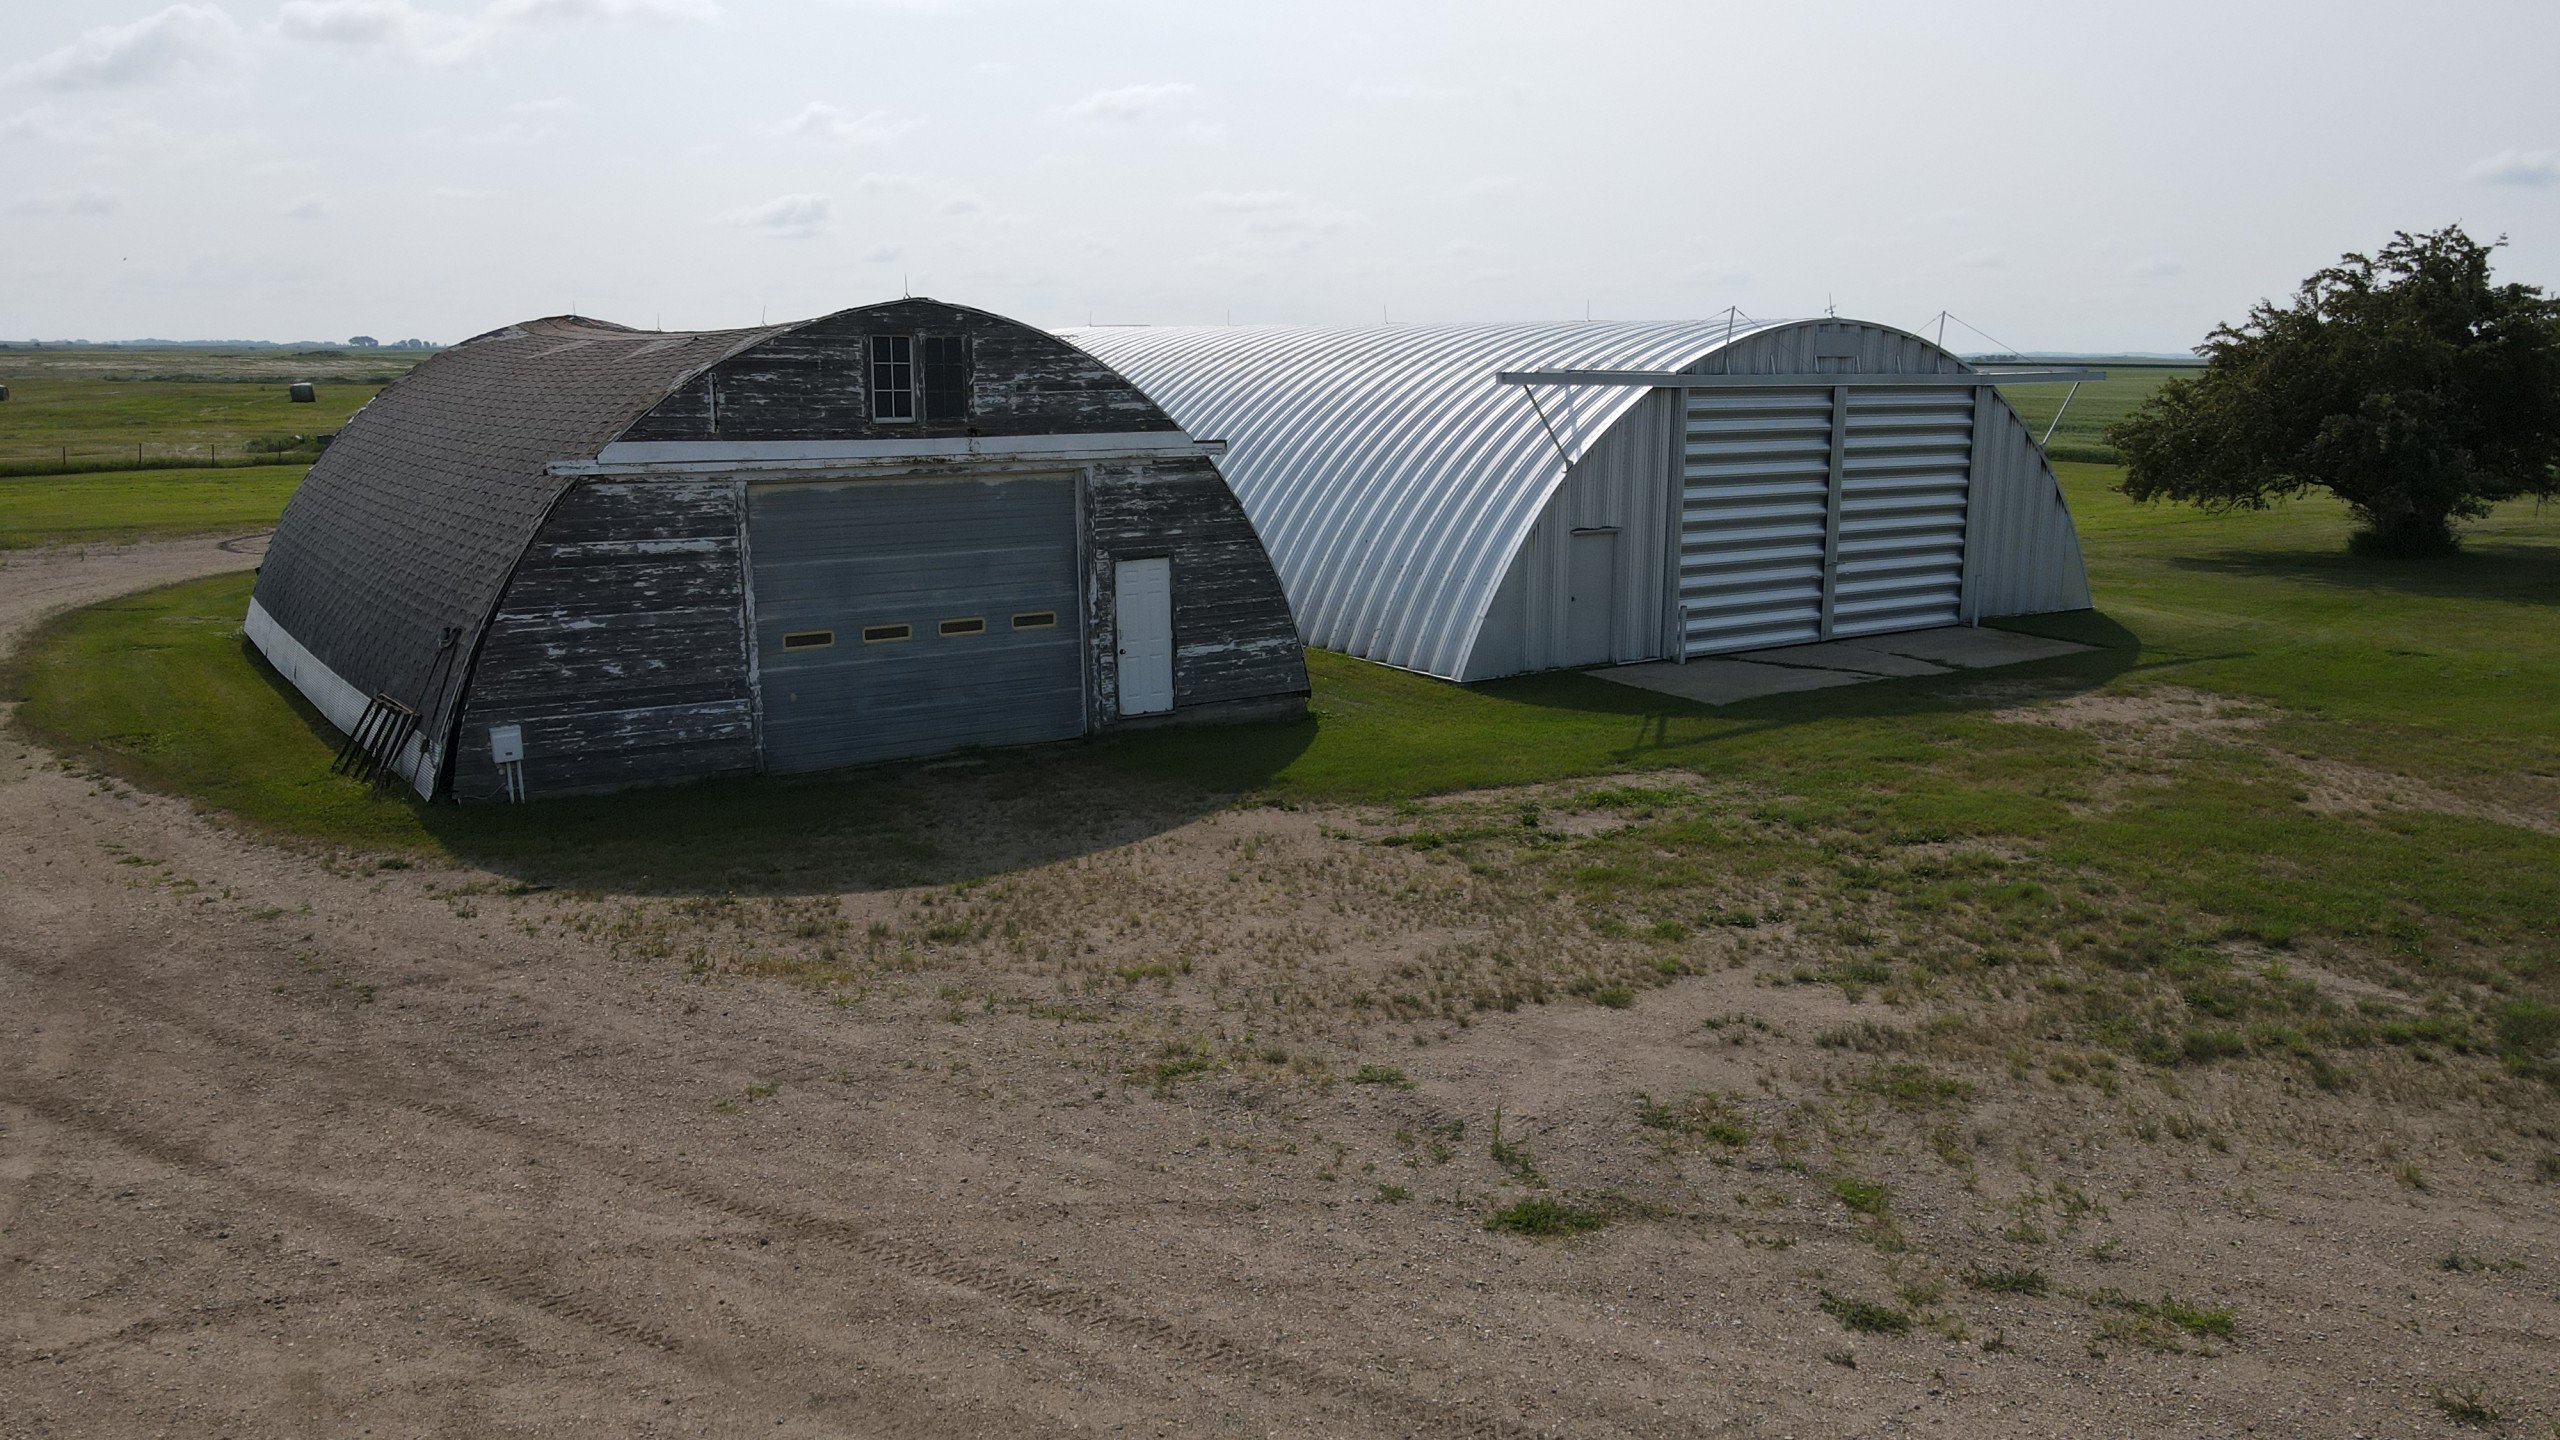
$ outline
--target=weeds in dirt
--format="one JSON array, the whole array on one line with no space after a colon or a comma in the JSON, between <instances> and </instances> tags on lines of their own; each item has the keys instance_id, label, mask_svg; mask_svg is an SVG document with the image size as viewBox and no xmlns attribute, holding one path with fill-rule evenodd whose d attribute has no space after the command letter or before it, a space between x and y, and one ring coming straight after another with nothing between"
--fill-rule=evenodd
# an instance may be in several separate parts
<instances>
[{"instance_id":1,"label":"weeds in dirt","mask_svg":"<svg viewBox=\"0 0 2560 1440\"><path fill-rule=\"evenodd\" d=\"M2030 1296L2041 1296L2047 1293L2048 1281L2044 1271L2031 1267L2015 1267L1992 1270L1968 1269L1961 1277L1964 1284L1973 1289L1990 1293Z\"/></svg>"},{"instance_id":2,"label":"weeds in dirt","mask_svg":"<svg viewBox=\"0 0 2560 1440\"><path fill-rule=\"evenodd\" d=\"M2438 1388L2429 1392L2429 1399L2440 1413L2451 1423L2469 1428L2490 1429L2504 1424L2506 1417L2483 1388L2475 1384L2455 1389Z\"/></svg>"},{"instance_id":3,"label":"weeds in dirt","mask_svg":"<svg viewBox=\"0 0 2560 1440\"><path fill-rule=\"evenodd\" d=\"M1494 1212L1485 1222L1485 1229L1539 1237L1563 1236L1601 1229L1610 1222L1602 1212L1577 1208L1544 1196L1536 1196L1524 1199Z\"/></svg>"},{"instance_id":4,"label":"weeds in dirt","mask_svg":"<svg viewBox=\"0 0 2560 1440\"><path fill-rule=\"evenodd\" d=\"M1839 1295L1824 1289L1820 1294L1819 1307L1841 1324L1843 1328L1855 1332L1888 1335L1906 1334L1913 1328L1913 1318L1909 1312L1874 1301Z\"/></svg>"},{"instance_id":5,"label":"weeds in dirt","mask_svg":"<svg viewBox=\"0 0 2560 1440\"><path fill-rule=\"evenodd\" d=\"M1544 1182L1528 1149L1523 1145L1506 1138L1503 1129L1503 1106L1498 1102L1493 1113L1488 1153L1492 1159L1524 1184L1541 1186Z\"/></svg>"},{"instance_id":6,"label":"weeds in dirt","mask_svg":"<svg viewBox=\"0 0 2560 1440\"><path fill-rule=\"evenodd\" d=\"M1755 1133L1736 1103L1712 1090L1695 1090L1675 1101L1657 1104L1648 1096L1639 1096L1636 1117L1640 1125L1657 1132L1658 1143L1668 1152L1703 1143L1734 1151L1750 1145Z\"/></svg>"},{"instance_id":7,"label":"weeds in dirt","mask_svg":"<svg viewBox=\"0 0 2560 1440\"><path fill-rule=\"evenodd\" d=\"M1882 1218L1887 1214L1890 1203L1890 1190L1884 1184L1846 1175L1833 1178L1828 1187L1829 1193L1852 1211L1873 1218Z\"/></svg>"},{"instance_id":8,"label":"weeds in dirt","mask_svg":"<svg viewBox=\"0 0 2560 1440\"><path fill-rule=\"evenodd\" d=\"M1415 1084L1400 1067L1363 1063L1350 1078L1355 1084L1380 1085L1398 1089L1414 1089Z\"/></svg>"},{"instance_id":9,"label":"weeds in dirt","mask_svg":"<svg viewBox=\"0 0 2560 1440\"><path fill-rule=\"evenodd\" d=\"M1879 1096L1898 1109L1915 1112L1969 1105L1975 1092L1970 1082L1938 1073L1927 1066L1909 1061L1881 1066L1860 1078L1858 1087Z\"/></svg>"},{"instance_id":10,"label":"weeds in dirt","mask_svg":"<svg viewBox=\"0 0 2560 1440\"><path fill-rule=\"evenodd\" d=\"M2111 1287L2069 1294L2106 1315L2099 1332L2103 1337L2165 1353L2183 1353L2182 1337L2231 1341L2239 1337L2236 1310L2226 1306L2204 1306L2165 1294L2155 1301L2144 1301Z\"/></svg>"}]
</instances>

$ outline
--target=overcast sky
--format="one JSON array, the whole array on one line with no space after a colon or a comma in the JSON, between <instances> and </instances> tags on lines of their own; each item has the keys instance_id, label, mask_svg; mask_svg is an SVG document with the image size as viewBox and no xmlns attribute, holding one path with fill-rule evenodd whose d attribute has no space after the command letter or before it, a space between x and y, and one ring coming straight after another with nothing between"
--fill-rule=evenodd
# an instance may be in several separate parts
<instances>
[{"instance_id":1,"label":"overcast sky","mask_svg":"<svg viewBox=\"0 0 2560 1440\"><path fill-rule=\"evenodd\" d=\"M571 310L644 327L705 328L803 317L914 290L1041 322L1274 323L1680 317L1838 313L1917 327L1944 308L2014 348L2177 349L2342 252L2450 221L2509 239L2507 277L2560 286L2560 4L1920 4L1091 0L0 0L0 338L460 338L516 319Z\"/></svg>"}]
</instances>

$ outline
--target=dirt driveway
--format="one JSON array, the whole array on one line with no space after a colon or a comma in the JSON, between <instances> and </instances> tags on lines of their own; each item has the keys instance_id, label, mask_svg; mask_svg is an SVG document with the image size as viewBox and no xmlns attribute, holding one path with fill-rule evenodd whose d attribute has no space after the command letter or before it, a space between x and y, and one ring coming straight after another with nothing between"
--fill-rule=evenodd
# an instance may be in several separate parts
<instances>
[{"instance_id":1,"label":"dirt driveway","mask_svg":"<svg viewBox=\"0 0 2560 1440\"><path fill-rule=\"evenodd\" d=\"M0 1436L122 1435L1935 1434L2452 1434L2440 1396L2483 1392L2548 1423L2560 1260L2547 1190L2517 1189L2464 1121L2364 1113L2345 1100L2192 1092L2175 1112L2198 1129L2175 1153L2128 1139L2077 1090L1987 1105L1962 1122L1965 1169L1886 1119L1812 1108L1839 1053L1813 1037L1873 1015L1833 989L1769 986L1745 941L1728 969L1674 982L1627 1009L1559 1000L1452 1025L1321 1018L1218 1039L1268 1063L1191 1074L1169 1038L1238 1024L1217 997L1303 960L1392 981L1451 942L1415 894L1451 880L1428 858L1363 844L1360 817L1223 811L1028 873L1009 954L1081 948L1122 1000L1022 999L997 952L960 952L851 993L689 961L669 903L517 892L485 875L283 850L59 763L0 739ZM207 541L7 558L0 575L0 644L45 609L250 562ZM1641 1098L1722 1093L1758 1134L1801 1133L1813 1150L1674 1145ZM1489 1199L1598 1195L1607 1228L1557 1240L1488 1231ZM1231 930L1185 933L1201 964L1171 963L1148 915L1039 916L1139 888ZM848 895L824 923L874 935L968 896ZM1965 1287L1959 1277L2034 1245L2041 1293ZM1838 1299L1865 1294L1925 1317L1907 1333L1853 1333ZM1841 1154L1895 1195L1890 1220L1835 1199ZM2158 1297L2231 1306L2235 1333L2177 1329ZM2423 1194L2369 1160L2381 1133L2428 1166Z\"/></svg>"}]
</instances>

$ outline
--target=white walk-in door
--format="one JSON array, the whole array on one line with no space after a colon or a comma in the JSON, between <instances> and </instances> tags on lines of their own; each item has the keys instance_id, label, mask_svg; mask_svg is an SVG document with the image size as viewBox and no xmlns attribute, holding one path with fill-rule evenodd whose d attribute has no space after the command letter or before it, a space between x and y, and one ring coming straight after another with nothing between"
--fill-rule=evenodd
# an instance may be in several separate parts
<instances>
[{"instance_id":1,"label":"white walk-in door","mask_svg":"<svg viewBox=\"0 0 2560 1440\"><path fill-rule=\"evenodd\" d=\"M1603 664L1615 659L1616 557L1618 532L1611 530L1575 530L1570 536L1566 665Z\"/></svg>"},{"instance_id":2,"label":"white walk-in door","mask_svg":"<svg viewBox=\"0 0 2560 1440\"><path fill-rule=\"evenodd\" d=\"M1118 713L1124 717L1168 712L1173 707L1173 634L1169 558L1160 557L1118 562L1115 569Z\"/></svg>"}]
</instances>

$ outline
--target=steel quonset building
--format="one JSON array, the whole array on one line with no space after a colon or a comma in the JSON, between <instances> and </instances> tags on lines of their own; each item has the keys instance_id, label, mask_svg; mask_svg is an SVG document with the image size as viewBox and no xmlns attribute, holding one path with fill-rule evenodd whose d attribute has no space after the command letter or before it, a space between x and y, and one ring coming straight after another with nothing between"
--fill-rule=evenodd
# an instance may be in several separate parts
<instances>
[{"instance_id":1,"label":"steel quonset building","mask_svg":"<svg viewBox=\"0 0 2560 1440\"><path fill-rule=\"evenodd\" d=\"M1054 335L967 307L917 298L756 330L668 334L564 316L505 327L440 353L383 392L351 421L290 499L258 577L245 625L251 642L320 712L425 796L517 800L727 774L805 771L960 748L1059 739L1133 724L1302 714L1307 680L1284 594L1253 528L1200 444L1125 379Z\"/></svg>"},{"instance_id":2,"label":"steel quonset building","mask_svg":"<svg viewBox=\"0 0 2560 1440\"><path fill-rule=\"evenodd\" d=\"M1353 329L1102 327L1064 333L1135 382L1189 433L1226 442L1220 466L1267 543L1308 643L1460 681L1601 662L1676 659L2089 606L2076 530L2038 443L1992 387L2019 375L1985 373L1919 335L1837 318L1765 323L1736 319L1696 323L1381 327Z\"/></svg>"}]
</instances>

